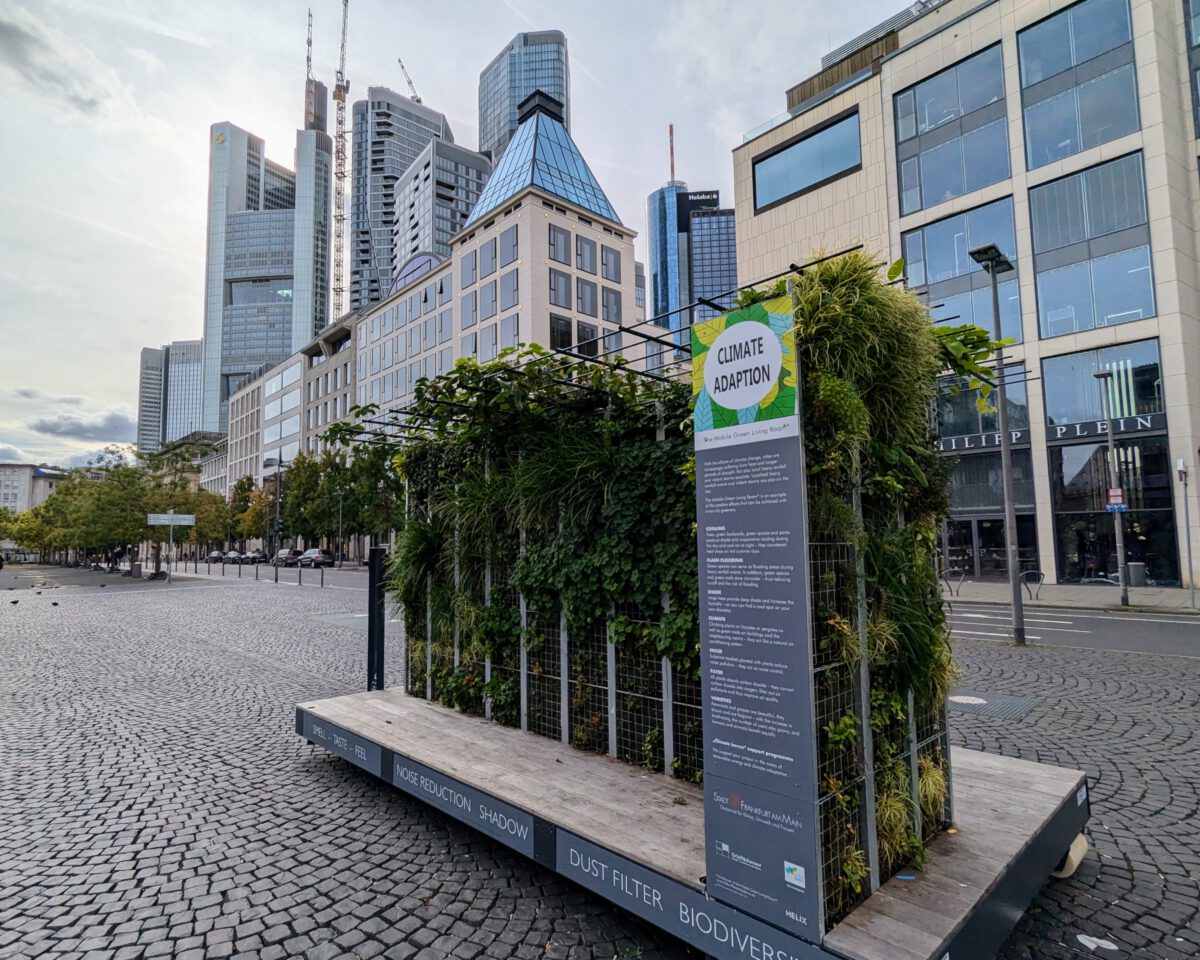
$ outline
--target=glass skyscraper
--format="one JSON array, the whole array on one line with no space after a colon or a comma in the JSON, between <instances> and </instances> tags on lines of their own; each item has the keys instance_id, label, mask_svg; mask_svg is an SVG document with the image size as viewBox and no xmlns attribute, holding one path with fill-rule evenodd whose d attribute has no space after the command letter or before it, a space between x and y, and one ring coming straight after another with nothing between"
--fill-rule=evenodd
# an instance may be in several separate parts
<instances>
[{"instance_id":1,"label":"glass skyscraper","mask_svg":"<svg viewBox=\"0 0 1200 960\"><path fill-rule=\"evenodd\" d=\"M690 325L692 318L683 308L692 301L690 237L692 211L717 208L720 204L718 191L689 192L685 182L672 180L649 196L648 202L651 317L657 318L655 322L676 332L676 342L684 345L686 341L681 331Z\"/></svg>"},{"instance_id":2,"label":"glass skyscraper","mask_svg":"<svg viewBox=\"0 0 1200 960\"><path fill-rule=\"evenodd\" d=\"M169 444L201 428L202 375L203 371L203 346L200 340L174 341L164 349L165 359L164 393L165 399L163 422L163 443Z\"/></svg>"},{"instance_id":3,"label":"glass skyscraper","mask_svg":"<svg viewBox=\"0 0 1200 960\"><path fill-rule=\"evenodd\" d=\"M328 287L331 228L332 138L325 132L324 85L313 84L319 101L311 127L297 132L294 172L266 158L263 140L225 121L211 127L201 421L193 429L222 432L226 429L228 398L262 366L276 364L311 339L328 321L329 302Z\"/></svg>"},{"instance_id":4,"label":"glass skyscraper","mask_svg":"<svg viewBox=\"0 0 1200 960\"><path fill-rule=\"evenodd\" d=\"M165 349L145 347L140 352L137 438L136 445L140 454L155 453L161 449L164 405Z\"/></svg>"},{"instance_id":5,"label":"glass skyscraper","mask_svg":"<svg viewBox=\"0 0 1200 960\"><path fill-rule=\"evenodd\" d=\"M353 103L352 170L349 253L350 279L350 309L357 310L386 296L392 284L394 261L393 243L396 226L397 184L433 139L454 143L446 116L385 87L368 87L367 99Z\"/></svg>"},{"instance_id":6,"label":"glass skyscraper","mask_svg":"<svg viewBox=\"0 0 1200 960\"><path fill-rule=\"evenodd\" d=\"M563 105L563 126L570 131L569 67L566 37L560 30L518 33L480 74L478 93L479 127L479 152L488 154L496 163L507 146L518 125L518 106L531 94L540 89Z\"/></svg>"},{"instance_id":7,"label":"glass skyscraper","mask_svg":"<svg viewBox=\"0 0 1200 960\"><path fill-rule=\"evenodd\" d=\"M737 295L728 293L737 287L737 264L735 234L735 212L731 209L698 209L690 213L690 271L691 287L689 300L694 302L702 298L709 300L721 307L720 311L708 306L700 305L694 308L694 322L704 321L734 308Z\"/></svg>"}]
</instances>

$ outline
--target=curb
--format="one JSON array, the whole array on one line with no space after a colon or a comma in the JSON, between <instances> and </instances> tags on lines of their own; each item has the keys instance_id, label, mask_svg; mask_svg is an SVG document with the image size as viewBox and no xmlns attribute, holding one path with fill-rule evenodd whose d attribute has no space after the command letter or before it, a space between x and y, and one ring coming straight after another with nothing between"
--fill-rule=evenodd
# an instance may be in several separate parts
<instances>
[{"instance_id":1,"label":"curb","mask_svg":"<svg viewBox=\"0 0 1200 960\"><path fill-rule=\"evenodd\" d=\"M1147 613L1163 615L1179 615L1200 618L1200 609L1182 608L1168 608L1131 604L1126 608L1118 604L1114 605L1078 606L1071 603L1059 603L1049 600L1031 600L1024 598L1024 607L1048 607L1063 610L1100 611L1118 613ZM996 600L964 598L960 596L948 596L943 592L943 601L951 604L958 602L1009 608L1009 602Z\"/></svg>"}]
</instances>

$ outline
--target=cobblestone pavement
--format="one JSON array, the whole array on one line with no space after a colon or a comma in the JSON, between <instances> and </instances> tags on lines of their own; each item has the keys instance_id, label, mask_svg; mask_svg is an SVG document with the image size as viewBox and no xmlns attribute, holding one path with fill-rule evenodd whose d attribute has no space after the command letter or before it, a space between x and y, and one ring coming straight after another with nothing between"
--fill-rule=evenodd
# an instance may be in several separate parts
<instances>
[{"instance_id":1,"label":"cobblestone pavement","mask_svg":"<svg viewBox=\"0 0 1200 960\"><path fill-rule=\"evenodd\" d=\"M294 732L294 703L363 688L365 635L317 616L362 609L362 592L180 579L174 584L115 591L86 588L0 594L0 957L420 957L521 957L689 957L687 950L630 917L299 739ZM1004 959L1100 957L1194 957L1200 954L1197 719L1200 661L965 642L958 644L965 688L1037 698L1035 710L1017 722L956 715L955 740L994 752L1083 767L1093 780L1092 852L1073 880L1054 882L1041 893L1004 950ZM1119 949L1090 952L1079 934L1113 942Z\"/></svg>"},{"instance_id":2,"label":"cobblestone pavement","mask_svg":"<svg viewBox=\"0 0 1200 960\"><path fill-rule=\"evenodd\" d=\"M1088 831L1092 850L1071 880L1051 881L1037 897L1000 954L1006 960L1074 960L1079 957L1196 959L1200 951L1200 659L1161 657L1061 647L1026 647L956 640L963 689L1018 695L1037 700L1034 709L1019 721L952 713L952 736L957 745L1085 770L1090 780L1092 815ZM1090 949L1080 935L1115 946Z\"/></svg>"}]
</instances>

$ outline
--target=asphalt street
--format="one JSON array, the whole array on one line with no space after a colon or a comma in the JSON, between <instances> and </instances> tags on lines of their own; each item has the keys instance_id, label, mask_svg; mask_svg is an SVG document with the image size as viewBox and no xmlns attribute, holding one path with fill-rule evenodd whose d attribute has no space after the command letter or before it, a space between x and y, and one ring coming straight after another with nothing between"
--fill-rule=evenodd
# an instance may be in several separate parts
<instances>
[{"instance_id":1,"label":"asphalt street","mask_svg":"<svg viewBox=\"0 0 1200 960\"><path fill-rule=\"evenodd\" d=\"M1182 657L1200 657L1200 616L1070 608L1056 608L1027 606L1023 609L1027 643ZM955 601L946 604L954 638L998 642L1011 641L1012 607Z\"/></svg>"}]
</instances>

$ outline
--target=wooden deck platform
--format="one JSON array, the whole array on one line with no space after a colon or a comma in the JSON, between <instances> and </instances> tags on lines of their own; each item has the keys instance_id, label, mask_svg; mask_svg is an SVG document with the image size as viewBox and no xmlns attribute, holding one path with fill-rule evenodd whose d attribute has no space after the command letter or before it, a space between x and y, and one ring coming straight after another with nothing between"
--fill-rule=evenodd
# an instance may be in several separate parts
<instances>
[{"instance_id":1,"label":"wooden deck platform","mask_svg":"<svg viewBox=\"0 0 1200 960\"><path fill-rule=\"evenodd\" d=\"M954 960L992 956L1088 819L1087 788L1084 773L956 748L952 756L957 831L931 843L924 869L893 878L815 946L704 897L705 843L701 789L600 755L583 753L551 740L464 715L393 690L359 693L297 706L297 733L716 957L761 957L764 945L792 960L840 957L850 960Z\"/></svg>"}]
</instances>

